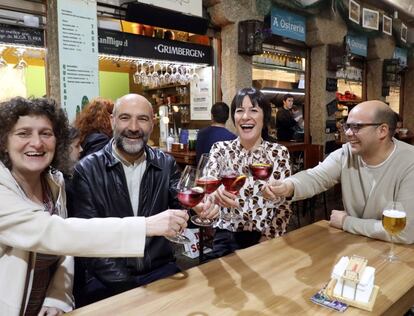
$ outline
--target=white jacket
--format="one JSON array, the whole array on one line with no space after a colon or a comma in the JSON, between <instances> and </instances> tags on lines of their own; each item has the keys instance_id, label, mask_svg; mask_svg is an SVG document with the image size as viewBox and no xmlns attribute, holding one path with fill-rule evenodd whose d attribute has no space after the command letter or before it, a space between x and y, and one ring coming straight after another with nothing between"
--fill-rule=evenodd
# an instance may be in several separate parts
<instances>
[{"instance_id":1,"label":"white jacket","mask_svg":"<svg viewBox=\"0 0 414 316\"><path fill-rule=\"evenodd\" d=\"M145 244L145 217L92 219L66 218L64 183L62 175L58 173L48 175L48 180L59 215L51 215L43 209L41 205L35 203L28 199L7 168L0 161L0 315L18 315L24 312L31 290L36 252L62 256L57 270L52 279L43 305L59 308L66 312L73 309L72 287L73 271L73 256L106 257L132 257L143 256Z\"/></svg>"}]
</instances>

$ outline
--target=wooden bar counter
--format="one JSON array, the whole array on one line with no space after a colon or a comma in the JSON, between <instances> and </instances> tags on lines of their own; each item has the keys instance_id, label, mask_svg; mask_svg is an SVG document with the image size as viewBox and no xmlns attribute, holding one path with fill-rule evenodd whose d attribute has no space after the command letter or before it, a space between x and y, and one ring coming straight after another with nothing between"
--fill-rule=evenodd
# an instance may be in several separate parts
<instances>
[{"instance_id":1,"label":"wooden bar counter","mask_svg":"<svg viewBox=\"0 0 414 316\"><path fill-rule=\"evenodd\" d=\"M169 154L174 157L178 165L183 169L184 169L185 165L191 165L196 166L196 152L194 151L172 151L162 150L165 152Z\"/></svg>"},{"instance_id":2,"label":"wooden bar counter","mask_svg":"<svg viewBox=\"0 0 414 316\"><path fill-rule=\"evenodd\" d=\"M329 227L328 222L321 221L286 234L284 237L277 238L193 268L182 273L118 295L74 311L70 315L76 316L87 315L184 315L193 316L238 315L242 316L259 315L265 316L278 315L339 315L338 313L312 303L309 298L325 285L329 278L334 264L343 256L357 255L366 257L369 265L376 268L375 284L381 287L372 313L352 307L348 308L344 315L403 315L414 302L414 247L410 245L396 245L396 252L403 262L397 263L386 263L381 256L388 251L390 244L385 242L354 235Z\"/></svg>"}]
</instances>

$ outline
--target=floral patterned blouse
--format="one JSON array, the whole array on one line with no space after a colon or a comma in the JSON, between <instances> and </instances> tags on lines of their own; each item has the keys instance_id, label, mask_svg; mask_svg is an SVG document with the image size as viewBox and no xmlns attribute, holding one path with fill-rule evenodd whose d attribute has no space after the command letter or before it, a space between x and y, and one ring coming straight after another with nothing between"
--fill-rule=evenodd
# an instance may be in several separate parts
<instances>
[{"instance_id":1,"label":"floral patterned blouse","mask_svg":"<svg viewBox=\"0 0 414 316\"><path fill-rule=\"evenodd\" d=\"M273 159L273 171L269 179L281 180L290 176L291 172L289 164L289 153L287 148L277 143L262 141L258 148L253 151L249 151L243 148L238 138L230 141L216 142L211 149L210 154L216 163L213 169L219 177L220 170L230 161L230 165L233 170L240 174L244 174L248 176L244 185L240 190L238 197L239 207L233 211L240 218L229 221L220 216L214 227L234 231L259 231L268 238L272 238L284 234L292 213L289 200L281 198L276 201L271 201L264 199L261 193L257 194L261 189L265 182L260 180L254 180L249 173L249 164L253 161L260 162L260 158L267 156ZM230 212L229 208L222 207L220 212L225 214Z\"/></svg>"}]
</instances>

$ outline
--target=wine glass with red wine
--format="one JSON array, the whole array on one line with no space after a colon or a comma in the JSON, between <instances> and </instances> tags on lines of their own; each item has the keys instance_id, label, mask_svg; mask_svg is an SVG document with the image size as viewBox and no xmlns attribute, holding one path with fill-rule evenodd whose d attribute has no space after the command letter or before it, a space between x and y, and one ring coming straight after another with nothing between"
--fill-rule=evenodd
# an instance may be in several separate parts
<instances>
[{"instance_id":1,"label":"wine glass with red wine","mask_svg":"<svg viewBox=\"0 0 414 316\"><path fill-rule=\"evenodd\" d=\"M197 170L197 177L196 182L197 186L202 187L205 193L204 200L209 196L207 195L214 193L221 184L221 179L219 174L218 167L220 164L218 158L214 157L208 153L206 153L201 155L198 165ZM191 217L192 224L193 223L196 225L206 227L210 226L214 223L214 219L201 218L198 214Z\"/></svg>"},{"instance_id":2,"label":"wine glass with red wine","mask_svg":"<svg viewBox=\"0 0 414 316\"><path fill-rule=\"evenodd\" d=\"M221 180L225 190L235 195L238 195L240 190L244 185L246 181L247 176L235 168L234 163L229 160L224 162L224 166L221 172ZM241 216L235 214L233 206L228 214L222 214L222 218L229 221L237 220L241 218Z\"/></svg>"},{"instance_id":3,"label":"wine glass with red wine","mask_svg":"<svg viewBox=\"0 0 414 316\"><path fill-rule=\"evenodd\" d=\"M253 156L249 164L249 172L256 184L260 185L260 181L264 184L270 177L273 171L273 161L267 152L262 152L262 154L258 156ZM255 194L258 196L262 195L261 190Z\"/></svg>"},{"instance_id":4,"label":"wine glass with red wine","mask_svg":"<svg viewBox=\"0 0 414 316\"><path fill-rule=\"evenodd\" d=\"M195 167L187 165L182 173L179 181L177 185L177 197L181 205L186 208L191 208L195 206L201 202L204 197L205 193L203 187L197 186L196 179L197 170ZM179 232L176 236L172 237L165 237L169 240L173 242L183 244L191 242L188 238L180 233Z\"/></svg>"}]
</instances>

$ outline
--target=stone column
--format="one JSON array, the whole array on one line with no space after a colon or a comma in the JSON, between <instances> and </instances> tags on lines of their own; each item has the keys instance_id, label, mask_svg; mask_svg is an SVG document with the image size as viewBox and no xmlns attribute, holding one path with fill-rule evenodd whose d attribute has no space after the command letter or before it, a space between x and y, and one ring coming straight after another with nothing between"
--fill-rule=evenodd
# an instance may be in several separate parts
<instances>
[{"instance_id":1,"label":"stone column","mask_svg":"<svg viewBox=\"0 0 414 316\"><path fill-rule=\"evenodd\" d=\"M326 91L326 77L335 77L335 73L331 73L327 70L328 44L338 45L343 43L343 38L347 32L346 24L340 19L339 15L333 15L329 9L317 15L307 19L307 45L311 47L310 70L310 86L308 90L310 91L310 132L312 143L324 145L326 141L335 139L333 134L325 134L325 125L327 118L327 113L326 104L335 99L335 93Z\"/></svg>"},{"instance_id":2,"label":"stone column","mask_svg":"<svg viewBox=\"0 0 414 316\"><path fill-rule=\"evenodd\" d=\"M407 128L412 132L414 132L414 89L412 88L412 84L414 81L414 55L410 54L408 58L408 69L405 74L404 98L403 119L403 126Z\"/></svg>"},{"instance_id":3,"label":"stone column","mask_svg":"<svg viewBox=\"0 0 414 316\"><path fill-rule=\"evenodd\" d=\"M222 49L221 58L221 62L222 68L216 70L221 72L221 86L223 97L223 101L230 105L235 93L241 88L246 87L250 87L252 83L252 73L251 56L238 55L238 22L240 21L253 19L258 20L263 20L263 16L258 13L256 7L256 1L244 0L239 1L227 0L216 0L214 1L205 1L213 24L221 27L221 45ZM230 124L231 118L226 125L231 129L235 128Z\"/></svg>"},{"instance_id":4,"label":"stone column","mask_svg":"<svg viewBox=\"0 0 414 316\"><path fill-rule=\"evenodd\" d=\"M394 40L389 36L383 36L369 39L368 44L367 69L367 76L366 80L367 84L367 100L371 100L375 99L385 101L385 99L382 95L382 74L383 60L386 59L392 58L395 46Z\"/></svg>"},{"instance_id":5,"label":"stone column","mask_svg":"<svg viewBox=\"0 0 414 316\"><path fill-rule=\"evenodd\" d=\"M46 81L47 93L48 97L56 100L60 104L61 97L60 88L60 79L59 56L58 33L58 23L57 4L57 0L48 0L47 3L47 13L46 36L46 45L47 49L46 60Z\"/></svg>"},{"instance_id":6,"label":"stone column","mask_svg":"<svg viewBox=\"0 0 414 316\"><path fill-rule=\"evenodd\" d=\"M221 81L223 97L223 101L230 105L231 102L236 92L240 89L246 87L250 87L252 83L252 64L251 57L238 54L237 40L238 32L238 23L234 24L230 24L222 28L221 36L222 40L222 53L221 57L222 61L222 76Z\"/></svg>"}]
</instances>

